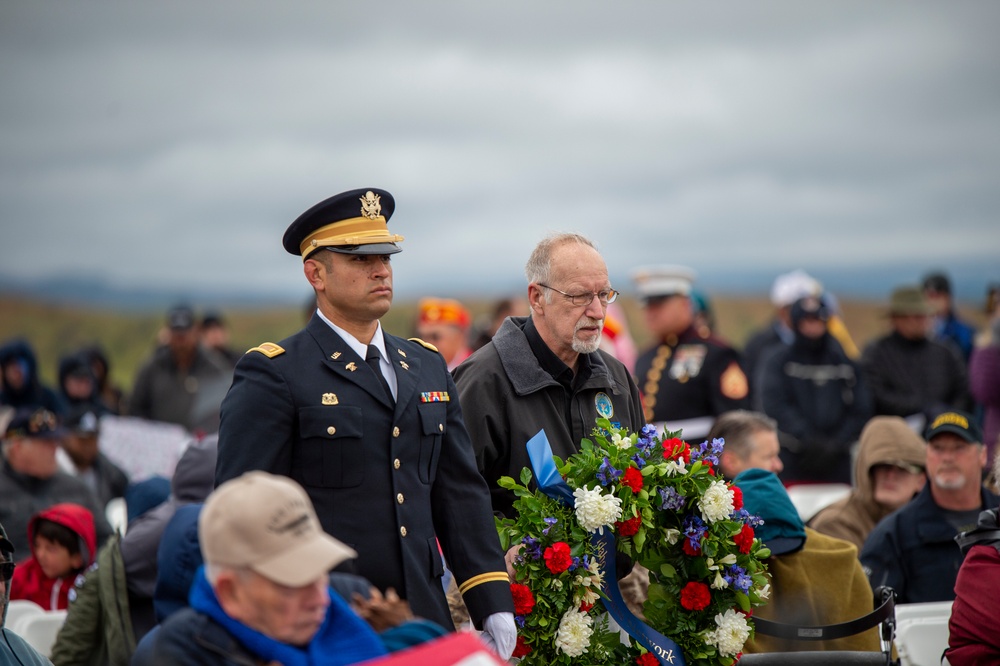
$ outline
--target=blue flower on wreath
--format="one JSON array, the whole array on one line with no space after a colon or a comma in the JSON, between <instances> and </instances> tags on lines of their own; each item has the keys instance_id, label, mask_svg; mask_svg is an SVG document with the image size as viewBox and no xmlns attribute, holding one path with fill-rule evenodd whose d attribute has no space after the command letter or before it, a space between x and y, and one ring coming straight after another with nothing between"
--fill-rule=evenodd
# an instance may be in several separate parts
<instances>
[{"instance_id":1,"label":"blue flower on wreath","mask_svg":"<svg viewBox=\"0 0 1000 666\"><path fill-rule=\"evenodd\" d=\"M726 568L726 572L723 576L724 580L731 586L745 593L748 593L753 584L752 578L747 574L745 569L737 565L734 565Z\"/></svg>"},{"instance_id":2,"label":"blue flower on wreath","mask_svg":"<svg viewBox=\"0 0 1000 666\"><path fill-rule=\"evenodd\" d=\"M643 457L641 453L636 453L630 458L636 465L638 469L642 469L647 462L645 458Z\"/></svg>"},{"instance_id":3,"label":"blue flower on wreath","mask_svg":"<svg viewBox=\"0 0 1000 666\"><path fill-rule=\"evenodd\" d=\"M695 549L699 549L701 539L708 529L704 522L697 516L689 515L684 520L682 525L684 534L688 539L690 546Z\"/></svg>"},{"instance_id":4,"label":"blue flower on wreath","mask_svg":"<svg viewBox=\"0 0 1000 666\"><path fill-rule=\"evenodd\" d=\"M602 462L596 474L598 480L602 486L607 486L613 484L623 473L623 471L615 469L611 464L608 458L604 457Z\"/></svg>"},{"instance_id":5,"label":"blue flower on wreath","mask_svg":"<svg viewBox=\"0 0 1000 666\"><path fill-rule=\"evenodd\" d=\"M692 455L693 460L697 459L700 460L710 462L715 466L719 466L719 456L722 452L724 447L724 440L720 438L714 438L710 444L706 439Z\"/></svg>"},{"instance_id":6,"label":"blue flower on wreath","mask_svg":"<svg viewBox=\"0 0 1000 666\"><path fill-rule=\"evenodd\" d=\"M526 621L524 616L519 615L514 618L517 626L520 628L524 628L525 627L525 623Z\"/></svg>"},{"instance_id":7,"label":"blue flower on wreath","mask_svg":"<svg viewBox=\"0 0 1000 666\"><path fill-rule=\"evenodd\" d=\"M526 535L522 540L522 542L525 546L523 553L532 559L536 560L542 558L542 550L541 545L538 539Z\"/></svg>"},{"instance_id":8,"label":"blue flower on wreath","mask_svg":"<svg viewBox=\"0 0 1000 666\"><path fill-rule=\"evenodd\" d=\"M543 535L548 535L550 530L558 521L555 517L546 517L542 519L546 523L547 527L542 530Z\"/></svg>"},{"instance_id":9,"label":"blue flower on wreath","mask_svg":"<svg viewBox=\"0 0 1000 666\"><path fill-rule=\"evenodd\" d=\"M662 501L660 509L662 510L679 511L683 510L686 504L687 498L679 493L673 487L666 487L659 490Z\"/></svg>"},{"instance_id":10,"label":"blue flower on wreath","mask_svg":"<svg viewBox=\"0 0 1000 666\"><path fill-rule=\"evenodd\" d=\"M739 510L735 510L730 514L730 518L733 520L745 523L753 527L758 527L764 524L764 521L759 516L751 514L744 508L740 508Z\"/></svg>"},{"instance_id":11,"label":"blue flower on wreath","mask_svg":"<svg viewBox=\"0 0 1000 666\"><path fill-rule=\"evenodd\" d=\"M572 572L581 566L581 559L578 557L572 557L570 566L568 567L568 571Z\"/></svg>"},{"instance_id":12,"label":"blue flower on wreath","mask_svg":"<svg viewBox=\"0 0 1000 666\"><path fill-rule=\"evenodd\" d=\"M657 429L655 425L647 424L642 427L636 444L636 448L643 452L647 456L656 446L655 438L657 434Z\"/></svg>"}]
</instances>

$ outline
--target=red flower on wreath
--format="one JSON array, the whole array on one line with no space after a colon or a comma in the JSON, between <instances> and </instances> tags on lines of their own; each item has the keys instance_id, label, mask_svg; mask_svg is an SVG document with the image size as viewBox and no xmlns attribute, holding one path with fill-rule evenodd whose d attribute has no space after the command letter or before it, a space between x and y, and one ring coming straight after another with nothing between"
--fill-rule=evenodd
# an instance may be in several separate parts
<instances>
[{"instance_id":1,"label":"red flower on wreath","mask_svg":"<svg viewBox=\"0 0 1000 666\"><path fill-rule=\"evenodd\" d=\"M526 656L532 652L532 647L526 643L524 636L517 636L515 647L512 654L512 657L518 658Z\"/></svg>"},{"instance_id":2,"label":"red flower on wreath","mask_svg":"<svg viewBox=\"0 0 1000 666\"><path fill-rule=\"evenodd\" d=\"M707 460L703 461L703 465L707 468L708 474L712 476L717 476L712 462Z\"/></svg>"},{"instance_id":3,"label":"red flower on wreath","mask_svg":"<svg viewBox=\"0 0 1000 666\"><path fill-rule=\"evenodd\" d=\"M681 460L686 464L690 462L690 447L688 443L678 438L671 438L663 442L663 446L664 450L663 455L665 459L671 459L676 461Z\"/></svg>"},{"instance_id":4,"label":"red flower on wreath","mask_svg":"<svg viewBox=\"0 0 1000 666\"><path fill-rule=\"evenodd\" d=\"M702 552L700 545L696 547L691 545L689 539L685 538L683 540L682 549L685 554L693 557L700 556Z\"/></svg>"},{"instance_id":5,"label":"red flower on wreath","mask_svg":"<svg viewBox=\"0 0 1000 666\"><path fill-rule=\"evenodd\" d=\"M510 585L514 604L514 611L516 615L523 616L531 613L535 604L535 599L531 590L528 586L521 584L515 583Z\"/></svg>"},{"instance_id":6,"label":"red flower on wreath","mask_svg":"<svg viewBox=\"0 0 1000 666\"><path fill-rule=\"evenodd\" d=\"M744 524L740 533L733 537L734 542L741 553L746 554L750 553L754 540L754 530L750 525Z\"/></svg>"},{"instance_id":7,"label":"red flower on wreath","mask_svg":"<svg viewBox=\"0 0 1000 666\"><path fill-rule=\"evenodd\" d=\"M633 536L637 534L642 522L641 516L637 516L625 521L617 521L615 524L617 534L621 537Z\"/></svg>"},{"instance_id":8,"label":"red flower on wreath","mask_svg":"<svg viewBox=\"0 0 1000 666\"><path fill-rule=\"evenodd\" d=\"M581 602L580 606L579 611L583 613L589 612L593 607L593 603Z\"/></svg>"},{"instance_id":9,"label":"red flower on wreath","mask_svg":"<svg viewBox=\"0 0 1000 666\"><path fill-rule=\"evenodd\" d=\"M681 606L687 610L696 611L700 611L707 607L711 602L711 594L707 585L700 582L692 581L687 583L680 593L680 600Z\"/></svg>"},{"instance_id":10,"label":"red flower on wreath","mask_svg":"<svg viewBox=\"0 0 1000 666\"><path fill-rule=\"evenodd\" d=\"M643 487L643 478L641 473L636 467L629 467L624 472L622 479L622 484L630 488L632 492L637 494Z\"/></svg>"},{"instance_id":11,"label":"red flower on wreath","mask_svg":"<svg viewBox=\"0 0 1000 666\"><path fill-rule=\"evenodd\" d=\"M743 495L742 491L739 487L734 485L730 485L729 487L732 493L733 500L734 510L738 511L739 509L743 508Z\"/></svg>"},{"instance_id":12,"label":"red flower on wreath","mask_svg":"<svg viewBox=\"0 0 1000 666\"><path fill-rule=\"evenodd\" d=\"M659 662L655 656L651 652L647 652L636 658L635 663L636 661L637 666L658 666Z\"/></svg>"},{"instance_id":13,"label":"red flower on wreath","mask_svg":"<svg viewBox=\"0 0 1000 666\"><path fill-rule=\"evenodd\" d=\"M545 549L543 556L547 567L552 574L559 574L568 569L572 562L570 551L570 547L564 542L560 541Z\"/></svg>"}]
</instances>

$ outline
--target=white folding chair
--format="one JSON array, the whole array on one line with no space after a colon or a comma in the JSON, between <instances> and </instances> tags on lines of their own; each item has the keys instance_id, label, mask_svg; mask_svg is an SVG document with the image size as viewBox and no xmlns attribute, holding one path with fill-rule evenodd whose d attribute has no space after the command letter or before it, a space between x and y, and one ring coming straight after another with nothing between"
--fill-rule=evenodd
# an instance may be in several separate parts
<instances>
[{"instance_id":1,"label":"white folding chair","mask_svg":"<svg viewBox=\"0 0 1000 666\"><path fill-rule=\"evenodd\" d=\"M901 666L939 666L943 652L948 646L949 631L948 624L951 612L952 601L908 604L902 604L897 606L895 643Z\"/></svg>"},{"instance_id":2,"label":"white folding chair","mask_svg":"<svg viewBox=\"0 0 1000 666\"><path fill-rule=\"evenodd\" d=\"M820 484L804 484L794 485L786 490L801 519L806 522L822 509L844 497L850 493L851 488L848 484L834 483L824 483Z\"/></svg>"},{"instance_id":3,"label":"white folding chair","mask_svg":"<svg viewBox=\"0 0 1000 666\"><path fill-rule=\"evenodd\" d=\"M32 615L23 622L17 634L44 656L49 657L58 633L65 621L67 614L66 609L56 611L46 611L41 614Z\"/></svg>"},{"instance_id":4,"label":"white folding chair","mask_svg":"<svg viewBox=\"0 0 1000 666\"><path fill-rule=\"evenodd\" d=\"M18 600L9 600L5 627L20 635L20 625L34 615L41 614L45 612L44 608L38 604L30 600L18 599Z\"/></svg>"}]
</instances>

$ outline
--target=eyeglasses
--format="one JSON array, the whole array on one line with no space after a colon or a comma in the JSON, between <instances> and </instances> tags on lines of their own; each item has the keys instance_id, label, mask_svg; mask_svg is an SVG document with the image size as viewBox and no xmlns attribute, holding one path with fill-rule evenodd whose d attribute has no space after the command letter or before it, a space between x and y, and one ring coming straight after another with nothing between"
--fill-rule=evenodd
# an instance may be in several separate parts
<instances>
[{"instance_id":1,"label":"eyeglasses","mask_svg":"<svg viewBox=\"0 0 1000 666\"><path fill-rule=\"evenodd\" d=\"M0 578L5 581L10 581L13 576L14 570L16 566L14 562L2 562L0 565Z\"/></svg>"},{"instance_id":2,"label":"eyeglasses","mask_svg":"<svg viewBox=\"0 0 1000 666\"><path fill-rule=\"evenodd\" d=\"M564 296L571 301L574 306L580 307L585 306L590 304L596 296L602 305L606 305L613 302L618 298L618 292L613 289L604 290L600 292L589 292L578 294L571 294L538 282L541 287L552 290Z\"/></svg>"}]
</instances>

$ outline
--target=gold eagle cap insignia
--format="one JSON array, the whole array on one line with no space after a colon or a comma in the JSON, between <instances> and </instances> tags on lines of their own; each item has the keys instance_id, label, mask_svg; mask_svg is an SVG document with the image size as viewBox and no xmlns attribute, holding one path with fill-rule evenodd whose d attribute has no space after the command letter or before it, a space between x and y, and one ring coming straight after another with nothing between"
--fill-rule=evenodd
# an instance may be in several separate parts
<instances>
[{"instance_id":1,"label":"gold eagle cap insignia","mask_svg":"<svg viewBox=\"0 0 1000 666\"><path fill-rule=\"evenodd\" d=\"M381 212L380 196L371 191L367 191L364 196L360 198L361 206L361 215L369 219L375 219L380 216Z\"/></svg>"}]
</instances>

